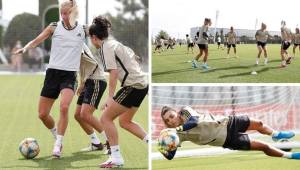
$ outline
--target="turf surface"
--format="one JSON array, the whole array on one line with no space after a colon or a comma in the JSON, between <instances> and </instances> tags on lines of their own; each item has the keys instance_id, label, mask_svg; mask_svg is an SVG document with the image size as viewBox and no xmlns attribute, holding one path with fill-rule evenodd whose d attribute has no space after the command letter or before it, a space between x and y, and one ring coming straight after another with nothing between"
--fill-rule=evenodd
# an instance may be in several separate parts
<instances>
[{"instance_id":1,"label":"turf surface","mask_svg":"<svg viewBox=\"0 0 300 170\"><path fill-rule=\"evenodd\" d=\"M270 44L267 46L269 55L269 62L266 67L263 63L263 54L258 67L255 64L257 53L257 48L255 44L245 44L243 45L237 45L237 53L240 58L234 58L233 51L231 48L231 57L227 59L226 49L224 50L218 50L216 45L209 45L209 51L208 64L211 68L207 70L204 70L200 68L193 69L190 62L198 52L198 47L194 49L194 53L187 54L186 47L185 45L181 46L176 46L174 50L167 50L161 53L152 53L152 83L224 83L291 83L295 83L300 82L300 56L299 49L296 53L296 57L288 67L284 68L279 68L281 60L280 59L280 44ZM256 71L258 75L251 75L251 71ZM202 65L202 57L198 65ZM291 55L292 45L289 50Z\"/></svg>"},{"instance_id":2,"label":"turf surface","mask_svg":"<svg viewBox=\"0 0 300 170\"><path fill-rule=\"evenodd\" d=\"M18 170L37 169L54 170L67 169L99 169L98 164L106 160L109 157L101 152L102 151L83 153L79 150L89 145L89 137L83 131L73 117L76 103L77 97L74 98L72 104L69 114L69 125L65 134L64 143L63 154L61 159L52 159L51 154L54 140L51 134L42 124L38 118L37 109L38 100L44 77L40 76L17 75L15 76L0 76L0 130L0 169ZM125 164L124 169L148 169L148 149L147 145L126 131L119 128L119 135L121 152L125 160ZM18 147L19 143L26 137L33 137L37 139L41 150L39 155L34 160L27 160L23 158L19 152ZM148 110L148 100L145 99L138 112L134 120L138 122L147 130L148 126L147 116ZM57 121L59 110L59 102L56 100L52 113ZM93 113L99 117L100 111ZM103 102L106 96L103 96L102 100Z\"/></svg>"}]
</instances>

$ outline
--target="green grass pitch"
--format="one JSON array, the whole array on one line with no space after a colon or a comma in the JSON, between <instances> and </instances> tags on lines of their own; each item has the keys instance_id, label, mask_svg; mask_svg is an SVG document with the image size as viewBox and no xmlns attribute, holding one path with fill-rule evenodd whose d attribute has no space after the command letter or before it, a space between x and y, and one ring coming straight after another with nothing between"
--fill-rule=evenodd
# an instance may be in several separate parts
<instances>
[{"instance_id":1,"label":"green grass pitch","mask_svg":"<svg viewBox=\"0 0 300 170\"><path fill-rule=\"evenodd\" d=\"M255 151L241 151L239 152L221 155L196 157L176 158L170 161L166 159L160 160L152 160L152 168L157 170L162 169L178 170L182 169L189 170L195 169L206 170L295 170L299 169L300 165L300 160L291 160L283 158L277 158L266 156L263 152ZM190 142L184 142L182 146L179 150L186 150L206 148L211 147L206 145L204 146L195 145ZM264 137L257 138L264 141L272 142L268 137L264 136ZM152 146L152 152L158 152L155 143ZM298 135L291 141L300 141L300 136ZM295 149L291 150L300 152L300 149Z\"/></svg>"},{"instance_id":2,"label":"green grass pitch","mask_svg":"<svg viewBox=\"0 0 300 170\"><path fill-rule=\"evenodd\" d=\"M98 164L106 160L108 156L103 154L101 151L84 153L78 151L88 145L90 141L88 136L82 130L79 125L73 117L75 109L77 97L74 98L69 113L69 125L65 134L64 143L63 154L61 159L53 159L51 157L54 140L52 136L39 119L37 111L38 101L43 82L44 76L33 76L17 75L15 76L0 76L0 130L0 169L16 170L41 169L45 170L76 169L80 170L91 169L99 169ZM117 120L116 123L118 127L121 151L125 161L124 169L148 169L148 146L143 142L118 126ZM40 146L40 153L35 159L29 160L24 159L19 152L18 147L19 143L26 137L32 137L36 138ZM138 122L147 130L148 128L148 99L145 99L138 112L134 120ZM59 102L56 101L52 111L56 121L59 113ZM102 114L97 110L94 114L98 117ZM103 96L102 100L103 102L106 96Z\"/></svg>"},{"instance_id":3,"label":"green grass pitch","mask_svg":"<svg viewBox=\"0 0 300 170\"><path fill-rule=\"evenodd\" d=\"M256 44L251 44L237 45L237 53L240 58L234 58L233 49L230 50L231 57L226 60L226 50L218 50L216 45L210 44L209 49L208 64L211 68L207 71L200 68L193 69L190 62L198 53L198 47L194 46L194 53L187 54L186 45L179 46L177 45L174 50L167 50L161 53L154 53L152 49L152 82L157 83L295 83L300 82L300 54L298 49L297 49L295 58L289 66L285 68L279 68L281 60L280 57L280 44L268 44L267 46L268 50L269 62L266 67L263 63L263 55L261 56L260 65L255 66L256 57L258 52ZM251 75L251 71L256 71L258 75ZM292 54L292 45L289 49L289 53ZM198 65L202 64L202 58L198 61L200 61Z\"/></svg>"}]
</instances>

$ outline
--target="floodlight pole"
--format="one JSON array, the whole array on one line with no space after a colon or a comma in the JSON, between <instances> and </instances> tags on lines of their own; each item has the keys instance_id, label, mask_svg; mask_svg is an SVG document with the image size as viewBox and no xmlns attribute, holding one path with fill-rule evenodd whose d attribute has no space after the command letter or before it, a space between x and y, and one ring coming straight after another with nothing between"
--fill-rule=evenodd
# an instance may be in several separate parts
<instances>
[{"instance_id":1,"label":"floodlight pole","mask_svg":"<svg viewBox=\"0 0 300 170\"><path fill-rule=\"evenodd\" d=\"M216 18L215 23L214 36L214 44L216 40L217 27L217 25L219 14L219 10L216 10Z\"/></svg>"}]
</instances>

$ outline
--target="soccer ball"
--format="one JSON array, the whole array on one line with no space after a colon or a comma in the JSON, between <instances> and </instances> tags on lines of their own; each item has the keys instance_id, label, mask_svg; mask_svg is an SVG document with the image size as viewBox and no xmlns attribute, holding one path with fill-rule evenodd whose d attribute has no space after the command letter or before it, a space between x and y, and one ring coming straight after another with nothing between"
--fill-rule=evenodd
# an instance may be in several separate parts
<instances>
[{"instance_id":1,"label":"soccer ball","mask_svg":"<svg viewBox=\"0 0 300 170\"><path fill-rule=\"evenodd\" d=\"M27 159L32 159L38 155L40 150L39 147L39 146L36 139L32 138L27 138L23 140L19 145L19 150L22 155Z\"/></svg>"},{"instance_id":2,"label":"soccer ball","mask_svg":"<svg viewBox=\"0 0 300 170\"><path fill-rule=\"evenodd\" d=\"M167 151L172 151L176 150L177 146L178 148L179 142L179 138L177 134L176 135L176 131L173 131L169 129L165 129L161 131L158 139L158 146L163 149Z\"/></svg>"}]
</instances>

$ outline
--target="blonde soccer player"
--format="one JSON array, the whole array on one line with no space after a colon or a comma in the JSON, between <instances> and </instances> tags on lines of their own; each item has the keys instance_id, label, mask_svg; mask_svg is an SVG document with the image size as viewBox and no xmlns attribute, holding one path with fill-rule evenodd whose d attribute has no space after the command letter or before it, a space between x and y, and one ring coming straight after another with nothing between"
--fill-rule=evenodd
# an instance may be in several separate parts
<instances>
[{"instance_id":1,"label":"blonde soccer player","mask_svg":"<svg viewBox=\"0 0 300 170\"><path fill-rule=\"evenodd\" d=\"M110 35L111 24L109 20L101 16L99 16L93 19L93 23L90 27L89 32L92 44L98 49L99 55L105 71L109 72L109 80L108 97L103 107L104 111L101 117L101 121L109 142L111 150L111 155L109 159L101 164L100 165L101 168L110 168L123 166L124 162L120 149L117 129L113 121L118 117L120 126L128 131L146 143L148 143L148 136L144 129L137 123L133 121L133 118L137 112L139 107L144 99L148 92L148 88L147 75L143 74L141 69L137 61L137 57L133 51L116 40ZM116 94L117 80L119 80L121 84L121 88Z\"/></svg>"},{"instance_id":2,"label":"blonde soccer player","mask_svg":"<svg viewBox=\"0 0 300 170\"><path fill-rule=\"evenodd\" d=\"M233 27L231 25L230 29L229 33L228 31L226 38L227 36L227 58L229 58L229 55L231 47L233 48L235 57L238 58L236 49L237 37Z\"/></svg>"},{"instance_id":3,"label":"blonde soccer player","mask_svg":"<svg viewBox=\"0 0 300 170\"><path fill-rule=\"evenodd\" d=\"M171 131L177 133L181 143L185 141L190 141L198 145L205 145L218 146L234 150L255 150L262 151L269 156L293 159L300 159L300 152L285 152L259 140L250 139L246 131L250 130L254 130L262 134L270 136L275 141L291 138L295 136L295 133L290 131L277 131L273 129L259 120L251 118L245 115L235 116L216 116L208 113L206 114L200 113L188 106L183 107L178 111L170 107L166 106L162 108L161 117L167 128ZM168 151L160 147L159 150L167 159L172 160L176 153L176 150L172 151Z\"/></svg>"},{"instance_id":4,"label":"blonde soccer player","mask_svg":"<svg viewBox=\"0 0 300 170\"><path fill-rule=\"evenodd\" d=\"M198 65L197 63L203 54L204 52L203 63L201 66L202 68L206 70L210 68L209 67L207 63L208 57L208 46L209 34L208 30L212 23L210 18L205 18L203 26L201 26L199 31L198 34L199 34L198 37L197 44L199 48L199 53L192 61L192 67L197 69Z\"/></svg>"},{"instance_id":5,"label":"blonde soccer player","mask_svg":"<svg viewBox=\"0 0 300 170\"><path fill-rule=\"evenodd\" d=\"M79 71L81 54L86 35L85 28L84 26L79 24L76 20L78 16L78 7L75 0L65 0L60 5L60 15L62 19L61 21L52 23L44 29L42 33L33 40L28 43L25 47L17 51L16 53L25 53L28 49L36 47L50 36L52 37L50 59L43 86L40 96L38 109L39 117L43 123L52 133L55 139L53 151L53 156L58 158L62 155L63 139L68 123L68 114L70 105L76 90L76 72ZM56 126L53 118L50 114L53 104L60 94L61 95L60 104L60 117Z\"/></svg>"},{"instance_id":6,"label":"blonde soccer player","mask_svg":"<svg viewBox=\"0 0 300 170\"><path fill-rule=\"evenodd\" d=\"M287 51L291 44L292 38L292 34L290 29L286 27L286 23L285 21L281 21L281 40L282 38L281 47L281 53L280 51L281 57L281 67L283 68L287 66L287 64L290 64L292 58L293 57L289 56L288 51Z\"/></svg>"},{"instance_id":7,"label":"blonde soccer player","mask_svg":"<svg viewBox=\"0 0 300 170\"><path fill-rule=\"evenodd\" d=\"M296 31L294 35L293 36L294 45L293 48L293 55L295 58L296 49L298 46L300 52L300 33L299 28L295 28L297 29L294 31Z\"/></svg>"},{"instance_id":8,"label":"blonde soccer player","mask_svg":"<svg viewBox=\"0 0 300 170\"><path fill-rule=\"evenodd\" d=\"M256 65L260 64L259 63L259 60L262 52L264 53L265 61L264 59L264 64L267 65L268 61L267 47L266 44L267 46L267 41L270 36L271 38L271 36L267 30L265 29L267 28L266 24L262 23L261 26L261 28L256 32L255 37L257 42L258 54L256 60Z\"/></svg>"},{"instance_id":9,"label":"blonde soccer player","mask_svg":"<svg viewBox=\"0 0 300 170\"><path fill-rule=\"evenodd\" d=\"M81 59L79 75L80 75L80 82L78 90L77 88L77 93L78 97L76 110L74 116L77 121L85 132L90 138L90 145L86 148L85 148L80 151L92 151L103 150L104 147L106 147L108 153L110 153L110 149L108 141L102 126L100 122L97 118L93 116L94 111L97 109L101 99L106 89L107 84L106 80L104 76L104 71L102 65L98 64L101 62L96 58L95 58L89 48L84 43ZM102 144L97 135L94 129L99 133L100 133L102 137L105 142L106 143Z\"/></svg>"}]
</instances>

